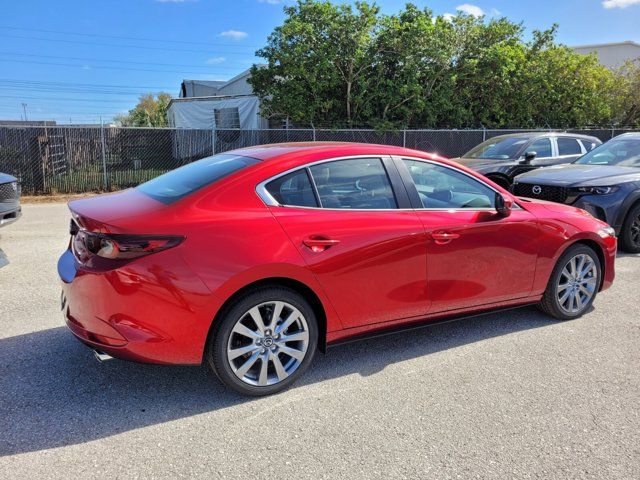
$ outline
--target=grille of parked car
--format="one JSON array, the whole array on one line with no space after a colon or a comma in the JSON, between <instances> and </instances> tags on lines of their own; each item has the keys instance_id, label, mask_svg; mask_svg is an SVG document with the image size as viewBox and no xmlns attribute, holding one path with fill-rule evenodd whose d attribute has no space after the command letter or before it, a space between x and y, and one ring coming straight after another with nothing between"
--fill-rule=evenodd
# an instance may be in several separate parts
<instances>
[{"instance_id":1,"label":"grille of parked car","mask_svg":"<svg viewBox=\"0 0 640 480\"><path fill-rule=\"evenodd\" d=\"M567 203L570 192L568 188L555 186L541 185L522 183L518 183L514 185L513 192L516 196L520 196L545 200L560 203Z\"/></svg>"},{"instance_id":2,"label":"grille of parked car","mask_svg":"<svg viewBox=\"0 0 640 480\"><path fill-rule=\"evenodd\" d=\"M6 183L0 184L0 202L12 202L16 201L19 197L20 191L19 185L15 182Z\"/></svg>"}]
</instances>

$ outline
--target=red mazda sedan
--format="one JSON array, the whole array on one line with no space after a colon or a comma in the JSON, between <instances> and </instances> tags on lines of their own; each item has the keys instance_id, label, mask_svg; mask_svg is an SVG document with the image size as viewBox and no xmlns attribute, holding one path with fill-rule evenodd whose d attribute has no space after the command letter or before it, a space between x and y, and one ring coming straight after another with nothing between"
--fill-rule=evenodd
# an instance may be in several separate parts
<instances>
[{"instance_id":1,"label":"red mazda sedan","mask_svg":"<svg viewBox=\"0 0 640 480\"><path fill-rule=\"evenodd\" d=\"M500 308L534 304L556 319L574 319L589 309L597 293L613 282L616 239L610 227L581 210L564 205L518 198L465 167L428 153L389 146L337 143L261 145L198 160L130 190L71 202L71 242L57 264L63 287L61 304L67 324L76 337L103 356L163 364L209 364L226 385L248 395L272 394L292 384L310 364L317 349L351 338Z\"/></svg>"}]
</instances>

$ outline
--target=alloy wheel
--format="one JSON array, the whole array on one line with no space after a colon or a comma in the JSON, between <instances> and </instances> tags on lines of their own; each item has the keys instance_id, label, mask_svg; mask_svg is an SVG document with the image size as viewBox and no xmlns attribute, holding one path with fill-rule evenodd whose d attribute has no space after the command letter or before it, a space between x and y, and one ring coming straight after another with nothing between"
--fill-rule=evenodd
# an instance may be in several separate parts
<instances>
[{"instance_id":1,"label":"alloy wheel","mask_svg":"<svg viewBox=\"0 0 640 480\"><path fill-rule=\"evenodd\" d=\"M291 304L281 301L270 301L254 306L241 316L232 329L227 345L227 360L234 374L245 383L256 386L268 386L282 382L299 368L305 357L309 346L309 330L307 321L301 312Z\"/></svg>"},{"instance_id":2,"label":"alloy wheel","mask_svg":"<svg viewBox=\"0 0 640 480\"><path fill-rule=\"evenodd\" d=\"M634 244L638 246L640 246L640 213L634 220L632 224L631 225L631 239Z\"/></svg>"},{"instance_id":3,"label":"alloy wheel","mask_svg":"<svg viewBox=\"0 0 640 480\"><path fill-rule=\"evenodd\" d=\"M570 259L563 268L559 277L557 288L557 297L560 307L566 312L570 314L574 314L583 310L595 294L597 285L598 273L596 264L592 258L586 254L578 254Z\"/></svg>"}]
</instances>

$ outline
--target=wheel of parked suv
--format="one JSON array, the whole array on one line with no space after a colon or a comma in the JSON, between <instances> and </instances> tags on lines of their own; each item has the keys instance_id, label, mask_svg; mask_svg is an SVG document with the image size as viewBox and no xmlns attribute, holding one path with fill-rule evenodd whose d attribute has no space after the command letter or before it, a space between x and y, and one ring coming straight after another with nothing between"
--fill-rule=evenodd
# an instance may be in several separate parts
<instances>
[{"instance_id":1,"label":"wheel of parked suv","mask_svg":"<svg viewBox=\"0 0 640 480\"><path fill-rule=\"evenodd\" d=\"M640 253L640 203L630 210L623 224L620 236L621 247L626 251L632 253Z\"/></svg>"},{"instance_id":2,"label":"wheel of parked suv","mask_svg":"<svg viewBox=\"0 0 640 480\"><path fill-rule=\"evenodd\" d=\"M207 361L223 383L241 393L256 396L273 394L288 387L304 372L311 362L316 351L318 335L318 328L313 310L303 297L294 291L283 287L268 287L255 290L240 298L224 313L208 346Z\"/></svg>"},{"instance_id":3,"label":"wheel of parked suv","mask_svg":"<svg viewBox=\"0 0 640 480\"><path fill-rule=\"evenodd\" d=\"M579 317L586 312L595 299L602 275L600 261L593 249L585 245L574 245L561 255L551 275L547 288L539 305L542 310L549 315L561 320L567 320Z\"/></svg>"}]
</instances>

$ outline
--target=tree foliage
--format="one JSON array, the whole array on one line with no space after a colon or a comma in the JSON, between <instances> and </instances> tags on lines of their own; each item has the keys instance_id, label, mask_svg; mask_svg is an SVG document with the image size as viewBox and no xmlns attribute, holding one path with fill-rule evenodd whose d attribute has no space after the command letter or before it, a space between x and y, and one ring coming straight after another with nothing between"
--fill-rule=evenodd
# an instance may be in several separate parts
<instances>
[{"instance_id":1,"label":"tree foliage","mask_svg":"<svg viewBox=\"0 0 640 480\"><path fill-rule=\"evenodd\" d=\"M621 117L615 109L621 102L621 87L633 83L599 65L595 56L580 55L555 41L556 25L545 31L534 31L531 40L526 41L524 27L505 18L478 18L460 13L451 19L433 15L431 11L408 4L397 14L383 15L375 5L357 1L354 6L314 0L300 0L294 5L285 7L286 20L269 35L267 46L256 53L267 61L265 66L253 66L250 82L262 102L263 116L289 117L295 124L334 127L368 125L381 128L444 127L575 127L610 123Z\"/></svg>"},{"instance_id":2,"label":"tree foliage","mask_svg":"<svg viewBox=\"0 0 640 480\"><path fill-rule=\"evenodd\" d=\"M171 95L165 92L161 92L157 94L147 94L140 96L138 104L125 115L116 116L115 121L122 126L145 127L163 127L168 125L167 114L168 105L171 99Z\"/></svg>"}]
</instances>

